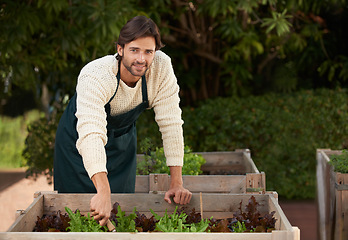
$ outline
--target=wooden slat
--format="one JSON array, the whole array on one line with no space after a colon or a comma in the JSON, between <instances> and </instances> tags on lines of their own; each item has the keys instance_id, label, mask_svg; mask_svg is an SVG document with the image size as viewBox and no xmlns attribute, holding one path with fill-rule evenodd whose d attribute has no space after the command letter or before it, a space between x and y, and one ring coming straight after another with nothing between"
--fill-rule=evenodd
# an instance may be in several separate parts
<instances>
[{"instance_id":1,"label":"wooden slat","mask_svg":"<svg viewBox=\"0 0 348 240\"><path fill-rule=\"evenodd\" d=\"M135 192L138 193L148 193L150 188L149 183L149 176L147 175L137 175L136 177Z\"/></svg>"},{"instance_id":2,"label":"wooden slat","mask_svg":"<svg viewBox=\"0 0 348 240\"><path fill-rule=\"evenodd\" d=\"M249 192L259 192L259 191L263 192L266 190L265 181L265 174L263 173L247 173L246 176L246 191Z\"/></svg>"},{"instance_id":3,"label":"wooden slat","mask_svg":"<svg viewBox=\"0 0 348 240\"><path fill-rule=\"evenodd\" d=\"M269 198L269 202L268 206L269 206L268 212L276 211L274 216L277 220L276 225L276 229L284 230L288 230L287 231L292 228L291 224L290 223L286 217L283 211L278 203L277 199L275 199L271 194Z\"/></svg>"},{"instance_id":4,"label":"wooden slat","mask_svg":"<svg viewBox=\"0 0 348 240\"><path fill-rule=\"evenodd\" d=\"M206 160L205 164L200 167L202 171L212 175L215 174L215 175L222 174L225 172L228 172L228 174L236 174L240 175L246 173L246 169L242 151L236 151L234 152L197 152L197 154L202 155L202 157Z\"/></svg>"},{"instance_id":5,"label":"wooden slat","mask_svg":"<svg viewBox=\"0 0 348 240\"><path fill-rule=\"evenodd\" d=\"M112 203L117 202L120 204L123 211L131 212L135 206L139 212L146 212L150 208L156 212L164 212L166 208L169 212L173 212L175 208L176 204L169 204L164 201L164 194L112 194ZM78 209L82 212L88 212L90 199L95 195L92 194L46 194L44 204L44 213L53 212L60 210L64 210L64 207L67 206L73 210ZM241 201L246 205L251 196L247 194L213 194L203 193L202 195L204 206L204 211L211 212L232 212L237 210ZM259 211L265 213L268 209L268 195L255 195L256 200L259 202L260 206L258 207ZM200 209L200 201L199 194L194 193L190 203L186 205L189 208Z\"/></svg>"},{"instance_id":6,"label":"wooden slat","mask_svg":"<svg viewBox=\"0 0 348 240\"><path fill-rule=\"evenodd\" d=\"M192 192L195 193L203 192L206 193L246 193L246 175L209 175L189 176L187 175L183 177L184 186Z\"/></svg>"},{"instance_id":7,"label":"wooden slat","mask_svg":"<svg viewBox=\"0 0 348 240\"><path fill-rule=\"evenodd\" d=\"M348 184L348 174L336 173L335 176L336 177L335 182L336 186L335 186L336 208L336 222L334 232L335 230L335 239L348 239L348 190L344 190L346 189L340 187Z\"/></svg>"},{"instance_id":8,"label":"wooden slat","mask_svg":"<svg viewBox=\"0 0 348 240\"><path fill-rule=\"evenodd\" d=\"M150 174L149 177L149 188L150 186L149 192L163 192L168 191L170 184L170 176L167 174Z\"/></svg>"},{"instance_id":9,"label":"wooden slat","mask_svg":"<svg viewBox=\"0 0 348 240\"><path fill-rule=\"evenodd\" d=\"M342 220L343 226L343 230L342 234L343 238L341 239L348 239L348 191L342 191L342 199L343 221Z\"/></svg>"},{"instance_id":10,"label":"wooden slat","mask_svg":"<svg viewBox=\"0 0 348 240\"><path fill-rule=\"evenodd\" d=\"M243 150L243 155L242 155L246 173L259 173L259 171L256 166L252 159L251 160L251 155L249 150L248 149L244 151Z\"/></svg>"},{"instance_id":11,"label":"wooden slat","mask_svg":"<svg viewBox=\"0 0 348 240\"><path fill-rule=\"evenodd\" d=\"M262 173L252 173L244 175L199 175L195 176L189 175L183 175L183 182L184 186L192 192L195 193L203 192L208 193L236 193L254 192L265 191L266 187L265 180L265 175L262 171ZM171 177L166 174L151 174L149 175L145 175L137 176L136 181L136 193L140 193L157 192L161 193L165 192L169 189L170 181Z\"/></svg>"},{"instance_id":12,"label":"wooden slat","mask_svg":"<svg viewBox=\"0 0 348 240\"><path fill-rule=\"evenodd\" d=\"M28 232L33 230L35 225L35 221L37 220L37 216L42 216L43 214L43 199L44 199L43 195L41 195L34 199L34 200L29 206L15 221L10 227L7 232Z\"/></svg>"}]
</instances>

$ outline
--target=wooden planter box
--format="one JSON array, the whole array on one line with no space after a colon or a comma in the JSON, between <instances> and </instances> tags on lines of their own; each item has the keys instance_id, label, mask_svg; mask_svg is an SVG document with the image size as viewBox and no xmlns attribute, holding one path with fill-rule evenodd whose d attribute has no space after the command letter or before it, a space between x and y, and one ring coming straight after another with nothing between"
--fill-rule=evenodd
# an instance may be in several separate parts
<instances>
[{"instance_id":1,"label":"wooden planter box","mask_svg":"<svg viewBox=\"0 0 348 240\"><path fill-rule=\"evenodd\" d=\"M85 215L89 210L90 199L95 195L91 194L59 194L52 192L38 192L35 196L33 203L17 218L13 225L9 228L8 232L0 233L0 239L31 239L35 240L44 239L96 239L101 240L112 239L127 240L131 239L140 240L173 240L190 239L211 240L216 239L227 240L300 240L300 230L296 227L292 227L283 212L273 194L258 194L254 195L259 204L258 209L262 214L274 211L276 212L274 216L277 220L276 225L276 229L270 233L153 233L92 233L59 233L51 232L47 233L39 232L30 232L33 230L37 216L43 216L44 214L54 212L59 210L64 211L65 205L73 210L78 209ZM194 194L188 207L198 209L202 206L204 218L213 216L216 218L223 218L232 217L234 212L238 211L239 203L243 201L243 208L246 206L251 196L250 194L219 194L203 193L201 202L200 194ZM168 204L163 200L164 194L112 194L112 202L119 202L123 211L130 214L135 206L139 212L151 216L150 209L161 215L167 209L169 214L175 210L175 204Z\"/></svg>"},{"instance_id":2,"label":"wooden planter box","mask_svg":"<svg viewBox=\"0 0 348 240\"><path fill-rule=\"evenodd\" d=\"M184 186L192 192L221 193L235 193L258 192L263 192L266 190L265 173L259 171L251 158L250 149L243 149L229 152L196 152L205 158L206 162L201 168L205 175L194 176L184 175L183 178ZM171 177L166 174L151 174L149 175L138 175L136 179L135 193L162 192L168 190ZM142 161L145 157L142 155L137 155L138 161ZM226 172L230 175L218 175Z\"/></svg>"},{"instance_id":3,"label":"wooden planter box","mask_svg":"<svg viewBox=\"0 0 348 240\"><path fill-rule=\"evenodd\" d=\"M318 212L318 218L319 240L348 240L348 174L343 174L338 172L334 172L332 166L328 164L331 155L341 154L341 151L335 151L328 149L317 149L317 190Z\"/></svg>"}]
</instances>

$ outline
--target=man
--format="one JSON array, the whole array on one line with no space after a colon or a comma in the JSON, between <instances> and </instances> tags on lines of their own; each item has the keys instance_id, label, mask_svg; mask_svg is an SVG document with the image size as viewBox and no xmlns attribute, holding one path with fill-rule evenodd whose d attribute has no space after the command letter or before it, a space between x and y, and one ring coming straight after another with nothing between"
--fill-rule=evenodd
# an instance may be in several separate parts
<instances>
[{"instance_id":1,"label":"man","mask_svg":"<svg viewBox=\"0 0 348 240\"><path fill-rule=\"evenodd\" d=\"M152 20L143 16L137 16L129 21L121 30L117 45L117 54L113 56L106 56L91 62L82 69L79 75L75 94L70 101L59 123L56 136L54 170L54 188L60 193L96 193L89 204L94 218L104 226L110 215L111 207L111 193L133 193L135 186L136 162L136 133L135 122L142 111L148 108L154 108L156 121L162 134L163 145L171 175L170 189L166 192L164 200L171 204L170 196L176 203L187 204L193 194L183 187L182 176L182 170L184 151L181 111L179 104L179 89L169 57L160 51L162 44L158 28Z\"/></svg>"}]
</instances>

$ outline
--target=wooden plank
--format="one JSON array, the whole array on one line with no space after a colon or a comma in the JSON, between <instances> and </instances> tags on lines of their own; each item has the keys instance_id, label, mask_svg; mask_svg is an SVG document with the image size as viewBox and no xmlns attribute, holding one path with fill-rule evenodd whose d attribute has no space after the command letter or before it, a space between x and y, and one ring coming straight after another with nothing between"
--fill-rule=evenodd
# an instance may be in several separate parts
<instances>
[{"instance_id":1,"label":"wooden plank","mask_svg":"<svg viewBox=\"0 0 348 240\"><path fill-rule=\"evenodd\" d=\"M348 219L348 191L343 188L341 188L341 186L345 186L348 182L348 174L336 173L335 174L335 184L336 210L335 214L336 216L336 222L334 231L335 235L335 239L348 239L348 222L347 217Z\"/></svg>"},{"instance_id":2,"label":"wooden plank","mask_svg":"<svg viewBox=\"0 0 348 240\"><path fill-rule=\"evenodd\" d=\"M286 230L278 231L272 231L272 240L300 240L300 231L298 227L294 227L290 230L292 231L284 231Z\"/></svg>"},{"instance_id":3,"label":"wooden plank","mask_svg":"<svg viewBox=\"0 0 348 240\"><path fill-rule=\"evenodd\" d=\"M43 199L44 199L43 195L41 195L34 199L34 200L25 211L22 212L22 213L15 221L10 227L7 232L26 232L31 231L34 229L35 223L37 216L42 216L43 214Z\"/></svg>"},{"instance_id":4,"label":"wooden plank","mask_svg":"<svg viewBox=\"0 0 348 240\"><path fill-rule=\"evenodd\" d=\"M330 240L332 235L332 224L334 220L334 207L335 203L331 200L336 198L333 196L335 195L334 190L332 183L331 172L331 167L328 163L330 160L326 153L328 151L332 151L329 149L317 149L317 193L318 212L319 222L318 220L319 238L321 240Z\"/></svg>"},{"instance_id":5,"label":"wooden plank","mask_svg":"<svg viewBox=\"0 0 348 240\"><path fill-rule=\"evenodd\" d=\"M139 212L146 212L150 208L156 212L164 212L166 208L169 212L173 212L175 208L176 204L169 204L164 201L164 194L112 194L111 199L112 203L118 202L120 204L123 211L131 212L135 206ZM73 210L78 209L82 212L88 212L90 199L95 195L93 194L46 194L44 202L44 213L53 212L60 210L64 210L64 207L67 206ZM247 194L225 194L203 193L202 197L204 205L204 212L233 212L237 210L241 201L246 205L251 196ZM268 201L269 195L255 195L256 200L261 204L258 208L261 213L266 213L268 210ZM184 206L191 208L200 209L200 198L198 193L194 193L190 203Z\"/></svg>"},{"instance_id":6,"label":"wooden plank","mask_svg":"<svg viewBox=\"0 0 348 240\"><path fill-rule=\"evenodd\" d=\"M265 179L265 174L263 173L247 173L246 176L246 192L263 192L266 190Z\"/></svg>"},{"instance_id":7,"label":"wooden plank","mask_svg":"<svg viewBox=\"0 0 348 240\"><path fill-rule=\"evenodd\" d=\"M248 149L244 151L243 150L243 155L242 155L245 168L246 173L259 173L259 171L256 166L252 159L251 158L251 154L249 149Z\"/></svg>"},{"instance_id":8,"label":"wooden plank","mask_svg":"<svg viewBox=\"0 0 348 240\"><path fill-rule=\"evenodd\" d=\"M192 192L195 193L203 192L208 193L242 193L249 192L253 193L261 191L265 191L266 186L265 181L265 175L262 171L262 173L254 173L243 175L199 175L195 176L191 175L183 175L183 182L184 186ZM136 183L141 183L141 187L136 185L136 193L146 193L150 192L161 193L165 192L169 189L170 181L171 177L166 174L152 174L144 176L146 175L137 176Z\"/></svg>"},{"instance_id":9,"label":"wooden plank","mask_svg":"<svg viewBox=\"0 0 348 240\"><path fill-rule=\"evenodd\" d=\"M188 189L193 193L197 193L201 192L208 193L246 193L246 175L204 175L192 176L184 175L183 180L184 186Z\"/></svg>"},{"instance_id":10,"label":"wooden plank","mask_svg":"<svg viewBox=\"0 0 348 240\"><path fill-rule=\"evenodd\" d=\"M275 211L275 215L274 216L277 220L276 225L276 229L285 230L289 231L292 227L290 223L286 217L283 211L278 203L278 201L274 196L270 195L269 196L269 205L268 203L269 209L266 211L270 213L270 212Z\"/></svg>"},{"instance_id":11,"label":"wooden plank","mask_svg":"<svg viewBox=\"0 0 348 240\"><path fill-rule=\"evenodd\" d=\"M318 149L316 153L317 165L316 171L317 189L317 194L318 216L318 235L319 239L323 240L327 240L326 235L327 231L326 226L327 226L325 222L326 220L327 208L326 210L327 203L326 194L327 196L326 189L326 180L325 182L326 165L324 162L323 151L319 149Z\"/></svg>"},{"instance_id":12,"label":"wooden plank","mask_svg":"<svg viewBox=\"0 0 348 240\"><path fill-rule=\"evenodd\" d=\"M170 186L170 176L167 174L150 174L149 177L149 192L167 192Z\"/></svg>"},{"instance_id":13,"label":"wooden plank","mask_svg":"<svg viewBox=\"0 0 348 240\"><path fill-rule=\"evenodd\" d=\"M137 175L136 177L135 192L138 193L148 193L150 188L149 183L149 176L147 175Z\"/></svg>"},{"instance_id":14,"label":"wooden plank","mask_svg":"<svg viewBox=\"0 0 348 240\"><path fill-rule=\"evenodd\" d=\"M226 174L226 172L231 175L234 174L240 175L246 173L246 166L245 168L246 163L243 160L243 151L236 151L234 152L197 152L197 154L202 155L206 162L205 164L201 166L201 170L207 174L213 175Z\"/></svg>"},{"instance_id":15,"label":"wooden plank","mask_svg":"<svg viewBox=\"0 0 348 240\"><path fill-rule=\"evenodd\" d=\"M343 216L343 229L342 234L343 238L341 239L348 239L348 191L342 191L342 198Z\"/></svg>"}]
</instances>

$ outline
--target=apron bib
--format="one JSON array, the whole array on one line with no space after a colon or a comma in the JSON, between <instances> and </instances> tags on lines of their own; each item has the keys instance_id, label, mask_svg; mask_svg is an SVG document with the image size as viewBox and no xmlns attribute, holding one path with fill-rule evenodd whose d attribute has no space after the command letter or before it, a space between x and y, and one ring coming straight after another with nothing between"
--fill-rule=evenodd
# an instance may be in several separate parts
<instances>
[{"instance_id":1,"label":"apron bib","mask_svg":"<svg viewBox=\"0 0 348 240\"><path fill-rule=\"evenodd\" d=\"M118 85L114 94L105 106L105 110L107 115L107 134L108 140L105 147L107 159L107 166L108 175L107 175L112 193L134 193L135 188L136 170L136 156L137 144L136 121L141 113L149 106L148 101L146 79L142 75L142 103L128 112L115 116L111 116L110 111L110 103L113 99L117 91L120 80L120 73L118 72L117 77ZM76 148L76 142L78 138L78 134L76 129L77 119L75 115L76 111L76 93L74 94L62 116L57 129L55 145L54 162L54 189L61 193L96 193L96 190L84 167L82 159Z\"/></svg>"}]
</instances>

